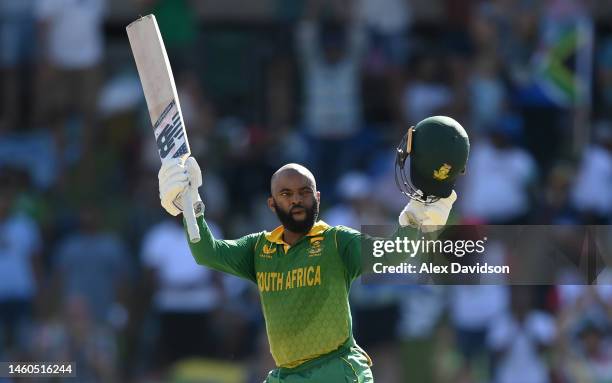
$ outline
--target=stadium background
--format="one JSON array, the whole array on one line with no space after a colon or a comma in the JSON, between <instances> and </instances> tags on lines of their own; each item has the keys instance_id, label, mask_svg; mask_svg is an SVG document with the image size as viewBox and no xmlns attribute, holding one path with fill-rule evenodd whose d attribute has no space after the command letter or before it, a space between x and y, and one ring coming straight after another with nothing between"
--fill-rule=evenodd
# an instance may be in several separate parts
<instances>
[{"instance_id":1,"label":"stadium background","mask_svg":"<svg viewBox=\"0 0 612 383\"><path fill-rule=\"evenodd\" d=\"M192 148L204 172L203 197L207 205L207 219L219 237L232 238L278 225L265 205L271 172L289 160L307 164L317 177L322 196L322 218L331 224L393 223L405 202L393 183L394 148L407 127L430 114L447 114L461 122L471 136L472 150L468 171L457 187L459 199L450 222L502 224L610 224L612 208L612 6L605 1L552 0L488 1L467 0L209 1L167 0L2 0L0 12L0 360L75 360L81 381L261 381L272 365L255 286L196 266L189 256L180 227L159 206L157 180L159 163L142 94L124 28L140 14L155 13L168 48ZM612 290L604 284L595 287L562 285L552 286L355 287L351 298L357 340L375 359L374 372L378 382L612 382L611 334Z\"/></svg>"}]
</instances>

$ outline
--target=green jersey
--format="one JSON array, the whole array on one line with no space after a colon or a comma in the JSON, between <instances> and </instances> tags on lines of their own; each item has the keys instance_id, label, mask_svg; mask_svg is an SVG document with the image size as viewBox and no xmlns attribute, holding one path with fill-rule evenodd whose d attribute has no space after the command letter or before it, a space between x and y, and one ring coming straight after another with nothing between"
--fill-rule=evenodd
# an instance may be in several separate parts
<instances>
[{"instance_id":1,"label":"green jersey","mask_svg":"<svg viewBox=\"0 0 612 383\"><path fill-rule=\"evenodd\" d=\"M236 240L218 240L213 237L202 215L198 219L202 240L189 246L197 263L253 281L258 287L272 355L278 367L292 368L337 349L344 344L354 345L348 295L351 283L362 273L360 232L341 226L332 227L321 221L317 222L305 236L291 246L283 241L283 226L278 227L271 232L262 232L248 235Z\"/></svg>"}]
</instances>

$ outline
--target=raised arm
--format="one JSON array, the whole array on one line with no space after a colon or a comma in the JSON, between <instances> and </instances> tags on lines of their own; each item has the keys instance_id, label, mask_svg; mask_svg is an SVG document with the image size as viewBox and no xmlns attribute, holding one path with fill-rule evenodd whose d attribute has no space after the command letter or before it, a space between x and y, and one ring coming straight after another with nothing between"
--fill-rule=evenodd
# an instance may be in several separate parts
<instances>
[{"instance_id":1,"label":"raised arm","mask_svg":"<svg viewBox=\"0 0 612 383\"><path fill-rule=\"evenodd\" d=\"M254 250L257 243L262 234L258 233L248 235L235 240L219 240L214 238L203 216L199 215L197 220L201 235L201 240L196 243L189 242L191 252L196 262L200 265L204 265L216 270L238 276L256 282L254 267Z\"/></svg>"},{"instance_id":2,"label":"raised arm","mask_svg":"<svg viewBox=\"0 0 612 383\"><path fill-rule=\"evenodd\" d=\"M372 273L374 264L379 263L389 266L401 264L412 254L408 251L387 251L381 246L386 242L399 240L403 249L404 238L408 241L425 240L435 240L446 223L452 206L456 199L456 194L453 190L452 195L430 204L425 204L416 200L411 200L402 211L399 216L399 225L392 235L385 238L371 236L349 228L340 227L336 234L336 240L339 252L347 268L347 272L351 281L364 273Z\"/></svg>"},{"instance_id":3,"label":"raised arm","mask_svg":"<svg viewBox=\"0 0 612 383\"><path fill-rule=\"evenodd\" d=\"M169 159L162 162L162 166L158 175L161 205L169 214L176 216L182 212L184 204L183 197L185 193L189 193L189 200L194 201L194 208L197 224L200 230L201 240L196 243L189 242L191 253L198 264L207 266L216 270L238 276L255 282L254 261L254 249L261 234L251 234L236 240L218 240L214 238L204 218L204 206L198 192L198 188L202 185L202 177L200 168L196 160L190 156L183 164L180 160Z\"/></svg>"}]
</instances>

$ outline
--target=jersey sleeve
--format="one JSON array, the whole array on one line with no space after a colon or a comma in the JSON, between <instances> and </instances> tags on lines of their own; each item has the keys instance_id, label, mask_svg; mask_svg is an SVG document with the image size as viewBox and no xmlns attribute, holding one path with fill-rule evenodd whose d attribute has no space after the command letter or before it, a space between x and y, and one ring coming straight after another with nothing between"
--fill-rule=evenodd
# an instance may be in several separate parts
<instances>
[{"instance_id":1,"label":"jersey sleeve","mask_svg":"<svg viewBox=\"0 0 612 383\"><path fill-rule=\"evenodd\" d=\"M338 251L346 268L348 277L350 281L355 279L362 274L362 264L361 259L362 247L361 238L364 237L361 233L353 229L343 226L337 226L335 234L336 238L335 239Z\"/></svg>"},{"instance_id":2,"label":"jersey sleeve","mask_svg":"<svg viewBox=\"0 0 612 383\"><path fill-rule=\"evenodd\" d=\"M263 234L257 233L248 235L235 240L219 240L214 238L203 216L197 217L197 222L200 229L201 239L197 244L189 242L190 250L197 264L207 266L215 270L227 273L256 282L254 267L254 249L259 238ZM187 236L187 231L185 226L185 232Z\"/></svg>"},{"instance_id":3,"label":"jersey sleeve","mask_svg":"<svg viewBox=\"0 0 612 383\"><path fill-rule=\"evenodd\" d=\"M379 262L388 265L396 265L406 260L408 254L389 252L377 258L373 257L374 242L382 239L386 240L406 237L410 239L417 239L421 233L416 229L409 227L398 227L392 235L387 238L383 238L375 237L361 233L353 229L342 226L336 226L336 243L341 257L346 267L348 276L351 281L358 277L363 273L372 272L372 267L375 262Z\"/></svg>"}]
</instances>

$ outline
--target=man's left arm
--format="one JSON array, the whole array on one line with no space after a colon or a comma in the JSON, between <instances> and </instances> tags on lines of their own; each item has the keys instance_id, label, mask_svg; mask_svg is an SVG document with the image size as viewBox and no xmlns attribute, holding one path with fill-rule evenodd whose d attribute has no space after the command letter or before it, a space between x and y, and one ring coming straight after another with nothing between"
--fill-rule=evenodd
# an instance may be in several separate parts
<instances>
[{"instance_id":1,"label":"man's left arm","mask_svg":"<svg viewBox=\"0 0 612 383\"><path fill-rule=\"evenodd\" d=\"M392 235L386 238L381 238L368 235L347 227L339 226L335 234L338 250L346 267L348 276L351 281L364 273L373 272L374 263L381 263L385 265L398 265L411 255L407 252L383 251L375 257L376 241L385 241L398 239L411 241L421 239L431 240L436 238L444 227L457 196L454 190L449 197L440 199L433 203L428 204L415 200L410 200L398 217L399 226Z\"/></svg>"},{"instance_id":2,"label":"man's left arm","mask_svg":"<svg viewBox=\"0 0 612 383\"><path fill-rule=\"evenodd\" d=\"M387 252L378 257L374 257L375 242L382 240L392 240L396 238L407 238L411 240L419 237L419 232L416 228L399 226L392 235L386 238L374 237L343 226L338 226L335 234L338 250L346 267L348 276L351 281L355 279L364 273L372 272L374 264L379 262L388 265L399 264L405 259L394 252Z\"/></svg>"}]
</instances>

